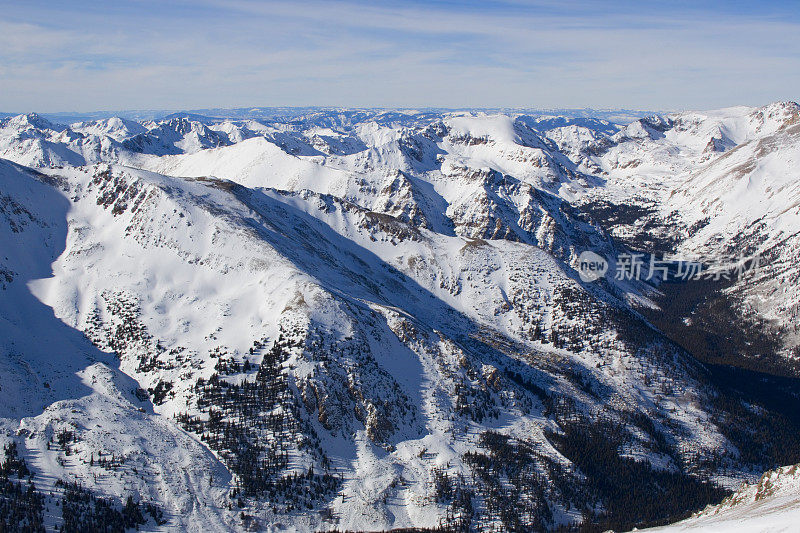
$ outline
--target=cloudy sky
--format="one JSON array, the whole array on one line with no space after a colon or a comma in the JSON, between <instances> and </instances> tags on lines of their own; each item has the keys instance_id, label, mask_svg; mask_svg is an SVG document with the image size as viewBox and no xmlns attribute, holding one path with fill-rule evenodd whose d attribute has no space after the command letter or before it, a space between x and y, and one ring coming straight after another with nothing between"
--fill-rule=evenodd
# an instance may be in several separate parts
<instances>
[{"instance_id":1,"label":"cloudy sky","mask_svg":"<svg viewBox=\"0 0 800 533\"><path fill-rule=\"evenodd\" d=\"M185 1L0 1L0 112L30 112L310 105L362 107L449 107L622 108L667 110L765 104L774 100L800 100L800 2L688 1L560 1L554 0L336 1L209 0Z\"/></svg>"}]
</instances>

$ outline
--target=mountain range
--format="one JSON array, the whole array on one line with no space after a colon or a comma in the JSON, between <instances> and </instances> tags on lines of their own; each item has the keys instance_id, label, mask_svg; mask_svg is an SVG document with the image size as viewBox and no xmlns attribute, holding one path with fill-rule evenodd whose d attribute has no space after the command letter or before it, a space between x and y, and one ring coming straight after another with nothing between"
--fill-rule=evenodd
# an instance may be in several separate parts
<instances>
[{"instance_id":1,"label":"mountain range","mask_svg":"<svg viewBox=\"0 0 800 533\"><path fill-rule=\"evenodd\" d=\"M674 528L716 527L761 514L787 524L800 505L792 490L800 455L800 264L800 105L786 101L766 106L644 116L423 111L313 110L277 115L238 112L225 119L184 112L151 121L114 117L58 125L34 113L0 118L0 438L6 455L0 473L0 523L84 530L99 524L160 530L490 530L626 529L679 522ZM606 261L606 274L593 282L582 277L587 251ZM673 275L690 261L701 270L690 280ZM641 271L625 271L632 258L641 262Z\"/></svg>"}]
</instances>

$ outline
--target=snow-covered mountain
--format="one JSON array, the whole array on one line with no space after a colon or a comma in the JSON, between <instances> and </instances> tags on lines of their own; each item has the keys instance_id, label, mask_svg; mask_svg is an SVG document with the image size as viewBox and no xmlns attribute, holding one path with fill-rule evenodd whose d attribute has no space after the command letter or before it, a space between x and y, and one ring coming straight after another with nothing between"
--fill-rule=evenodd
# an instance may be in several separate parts
<instances>
[{"instance_id":1,"label":"snow-covered mountain","mask_svg":"<svg viewBox=\"0 0 800 533\"><path fill-rule=\"evenodd\" d=\"M702 322L701 328L714 336L713 347L707 350L720 352L741 351L748 366L796 375L800 364L800 341L797 320L800 309L800 272L796 260L800 245L800 206L800 105L790 102L773 104L759 109L735 108L705 113L689 113L634 122L614 136L587 140L584 145L574 146L561 142L581 170L604 176L605 186L590 190L580 203L608 222L604 225L618 238L643 251L661 250L683 257L726 258L729 264L740 258L760 257L759 267L751 275L722 284L705 302L699 302L673 323ZM733 319L750 339L731 341L730 324ZM712 315L726 315L719 323L713 323ZM676 331L673 338L692 334Z\"/></svg>"},{"instance_id":2,"label":"snow-covered mountain","mask_svg":"<svg viewBox=\"0 0 800 533\"><path fill-rule=\"evenodd\" d=\"M622 125L599 119L507 114L355 111L317 112L290 119L213 119L183 114L145 123L113 118L64 126L30 115L0 119L0 415L8 465L24 462L43 498L42 520L50 526L97 518L90 508L64 504L82 499L72 484L118 510L130 495L145 511L138 523L154 529L214 529L376 530L397 528L540 530L585 525L626 528L687 516L776 465L800 462L800 430L794 417L798 389L790 377L781 382L782 402L730 385L687 338L702 332L719 307L696 305L687 319L668 307L674 285L614 277L617 257L631 250L699 254L744 248L767 257L759 278L704 287L703 302L722 302L775 343L727 354L727 362L789 373L797 350L797 266L791 263L798 230L797 104L653 117ZM584 283L576 270L584 250L609 258L611 272L602 281ZM0 468L0 487L13 493L16 481Z\"/></svg>"}]
</instances>

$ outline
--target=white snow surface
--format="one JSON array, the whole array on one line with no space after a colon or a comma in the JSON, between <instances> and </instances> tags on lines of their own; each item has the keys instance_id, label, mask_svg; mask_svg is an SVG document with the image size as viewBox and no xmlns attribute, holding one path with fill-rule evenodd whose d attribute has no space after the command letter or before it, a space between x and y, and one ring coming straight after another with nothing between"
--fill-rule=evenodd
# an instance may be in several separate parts
<instances>
[{"instance_id":1,"label":"white snow surface","mask_svg":"<svg viewBox=\"0 0 800 533\"><path fill-rule=\"evenodd\" d=\"M766 472L756 484L745 485L718 505L710 506L686 520L669 526L643 530L655 533L700 532L721 532L773 533L797 531L800 520L800 466L793 465Z\"/></svg>"}]
</instances>

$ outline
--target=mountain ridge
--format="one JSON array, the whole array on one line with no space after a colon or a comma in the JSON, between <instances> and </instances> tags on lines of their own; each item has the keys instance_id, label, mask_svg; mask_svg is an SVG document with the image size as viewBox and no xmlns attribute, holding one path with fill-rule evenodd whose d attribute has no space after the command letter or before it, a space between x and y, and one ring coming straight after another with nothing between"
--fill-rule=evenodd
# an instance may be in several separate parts
<instances>
[{"instance_id":1,"label":"mountain ridge","mask_svg":"<svg viewBox=\"0 0 800 533\"><path fill-rule=\"evenodd\" d=\"M173 527L194 527L209 519L219 529L291 524L298 529L466 528L545 529L583 525L624 529L679 518L714 501L764 469L800 461L790 445L800 434L780 409L720 385L690 346L642 310L657 310L668 284L614 277L618 257L667 233L675 250L700 251L682 232L704 208L684 204L676 221L664 215L676 210L661 186L680 182L681 172L694 179L738 153L783 164L793 153L791 128L798 106L779 104L764 109L642 119L627 126L500 114L429 113L382 116L317 112L295 121L226 120L197 122L183 115L156 122L101 121L54 128L36 118L0 121L0 155L17 163L0 162L4 245L26 251L51 241L50 253L21 262L10 254L1 261L3 292L23 308L53 311L43 331L58 323L83 344L66 374L41 363L43 352L33 341L7 343L0 359L14 378L0 390L14 406L17 391L60 390L55 375L72 383L54 403L4 417L5 434L49 488L53 475L75 479L100 494L123 498L123 489L162 508ZM589 249L609 258L609 275L595 284L580 281L578 256ZM787 255L778 226L750 226L751 239ZM27 323L9 305L1 309L8 339L23 339ZM93 458L124 441L113 470L125 483L113 483ZM601 204L637 206L644 214L622 223L599 210ZM753 297L746 284L709 291L714 298ZM196 460L202 465L187 480L163 476ZM781 335L788 348L767 355L791 363L791 335ZM35 202L30 189L42 188L58 209ZM74 436L71 445L52 445L63 430ZM795 294L787 291L777 305L791 309ZM796 276L785 258L769 265ZM754 291L771 291L769 280L756 279ZM146 434L143 453L128 436ZM112 439L105 427L119 428L120 438ZM163 442L181 443L168 455ZM25 372L39 377L24 387ZM783 204L785 227L794 225Z\"/></svg>"}]
</instances>

